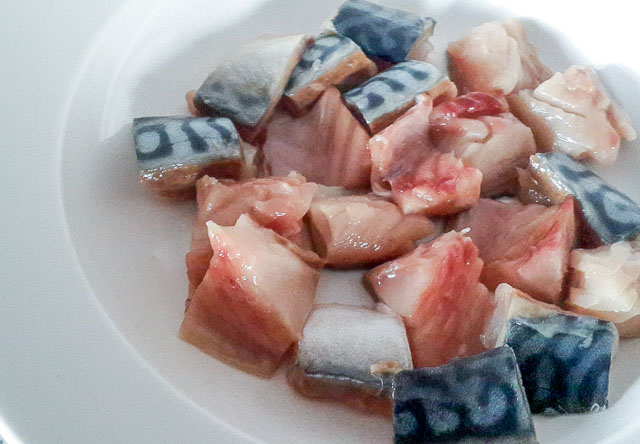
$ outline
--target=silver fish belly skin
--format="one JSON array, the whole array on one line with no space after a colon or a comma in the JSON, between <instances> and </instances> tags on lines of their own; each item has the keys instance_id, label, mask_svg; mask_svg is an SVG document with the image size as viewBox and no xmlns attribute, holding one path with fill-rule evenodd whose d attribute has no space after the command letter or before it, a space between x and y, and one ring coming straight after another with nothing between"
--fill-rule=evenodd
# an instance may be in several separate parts
<instances>
[{"instance_id":1,"label":"silver fish belly skin","mask_svg":"<svg viewBox=\"0 0 640 444\"><path fill-rule=\"evenodd\" d=\"M434 66L428 63L416 61L408 61L396 65L386 71L375 76L360 86L351 90L343 95L344 100L351 110L357 113L369 128L375 127L376 122L400 109L405 109L413 104L417 95L429 91L446 77Z\"/></svg>"},{"instance_id":2,"label":"silver fish belly skin","mask_svg":"<svg viewBox=\"0 0 640 444\"><path fill-rule=\"evenodd\" d=\"M605 244L609 244L624 240L636 240L640 232L640 207L626 195L607 184L597 175L565 154L554 152L532 155L530 161L530 167L538 181L548 181L550 186L559 191L575 197L580 204L584 218L596 236Z\"/></svg>"},{"instance_id":3,"label":"silver fish belly skin","mask_svg":"<svg viewBox=\"0 0 640 444\"><path fill-rule=\"evenodd\" d=\"M303 372L306 377L321 381L328 385L347 385L385 397L391 397L391 379L395 371L413 368L411 356L405 329L401 319L387 307L380 304L376 310L363 307L335 304L316 305L304 327L303 338L299 343L295 367ZM386 374L385 369L391 369L390 373Z\"/></svg>"},{"instance_id":4,"label":"silver fish belly skin","mask_svg":"<svg viewBox=\"0 0 640 444\"><path fill-rule=\"evenodd\" d=\"M440 367L424 368L397 373L394 382L394 438L396 444L435 443L488 443L492 442L509 443L536 443L535 431L513 351L506 345L475 356L457 359Z\"/></svg>"},{"instance_id":5,"label":"silver fish belly skin","mask_svg":"<svg viewBox=\"0 0 640 444\"><path fill-rule=\"evenodd\" d=\"M554 314L545 318L523 318L517 317L510 321L507 344L514 350L532 412L537 413L580 413L596 411L606 408L608 401L609 373L612 355L617 343L618 335L614 324L586 316L578 316L559 314Z\"/></svg>"},{"instance_id":6,"label":"silver fish belly skin","mask_svg":"<svg viewBox=\"0 0 640 444\"><path fill-rule=\"evenodd\" d=\"M285 96L292 96L326 73L332 70L344 60L353 54L362 51L352 40L337 34L329 34L317 37L313 45L307 49L293 71L284 92Z\"/></svg>"},{"instance_id":7,"label":"silver fish belly skin","mask_svg":"<svg viewBox=\"0 0 640 444\"><path fill-rule=\"evenodd\" d=\"M141 173L147 171L196 164L206 165L211 163L237 160L242 161L242 153L238 134L232 122L226 118L165 116L161 117L145 117L133 119L132 129L138 163Z\"/></svg>"},{"instance_id":8,"label":"silver fish belly skin","mask_svg":"<svg viewBox=\"0 0 640 444\"><path fill-rule=\"evenodd\" d=\"M365 0L347 0L340 8L337 14L332 20L332 24L337 32L355 41L367 55L375 56L394 63L402 62L406 59L414 45L427 33L431 36L436 22L431 18L423 18L399 9L383 7Z\"/></svg>"}]
</instances>

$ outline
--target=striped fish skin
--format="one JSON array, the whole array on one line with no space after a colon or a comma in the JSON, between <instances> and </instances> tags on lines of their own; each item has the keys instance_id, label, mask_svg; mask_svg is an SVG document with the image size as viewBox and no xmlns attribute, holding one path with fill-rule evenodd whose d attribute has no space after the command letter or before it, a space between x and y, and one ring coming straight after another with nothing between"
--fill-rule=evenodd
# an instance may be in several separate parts
<instances>
[{"instance_id":1,"label":"striped fish skin","mask_svg":"<svg viewBox=\"0 0 640 444\"><path fill-rule=\"evenodd\" d=\"M214 168L218 165L229 174L222 176L237 178L235 173L240 174L243 158L240 139L232 122L226 118L167 116L145 117L133 119L132 129L136 153L142 181L164 191L176 191L193 187L197 178L203 175L206 169Z\"/></svg>"},{"instance_id":2,"label":"striped fish skin","mask_svg":"<svg viewBox=\"0 0 640 444\"><path fill-rule=\"evenodd\" d=\"M431 18L423 18L399 9L384 7L365 0L347 0L340 8L337 14L332 21L332 25L337 32L355 41L364 51L368 55L375 56L394 63L402 62L408 58L416 46L422 43L432 35L436 22Z\"/></svg>"},{"instance_id":3,"label":"striped fish skin","mask_svg":"<svg viewBox=\"0 0 640 444\"><path fill-rule=\"evenodd\" d=\"M528 318L516 317L510 321L507 342L515 354L529 402L533 413L581 413L597 411L606 408L608 404L609 373L612 356L618 341L618 333L613 323L585 316L566 315L557 313L543 318Z\"/></svg>"},{"instance_id":4,"label":"striped fish skin","mask_svg":"<svg viewBox=\"0 0 640 444\"><path fill-rule=\"evenodd\" d=\"M513 351L505 345L479 355L455 360L443 366L399 372L394 379L394 435L396 444L435 443L489 443L493 442L508 443L536 443L535 431Z\"/></svg>"},{"instance_id":5,"label":"striped fish skin","mask_svg":"<svg viewBox=\"0 0 640 444\"><path fill-rule=\"evenodd\" d=\"M542 192L553 201L560 200L565 196L572 195L577 199L581 206L582 213L591 231L590 235L595 236L595 243L609 244L624 240L636 240L640 232L640 207L629 197L607 184L597 175L565 154L554 152L532 155L530 161L529 171L540 187Z\"/></svg>"},{"instance_id":6,"label":"striped fish skin","mask_svg":"<svg viewBox=\"0 0 640 444\"><path fill-rule=\"evenodd\" d=\"M352 40L337 34L328 33L318 36L312 46L307 49L293 71L284 92L285 103L293 114L300 115L319 98L323 91L332 85L348 88L359 84L376 74L377 70L375 65Z\"/></svg>"},{"instance_id":7,"label":"striped fish skin","mask_svg":"<svg viewBox=\"0 0 640 444\"><path fill-rule=\"evenodd\" d=\"M447 83L451 83L446 78L436 67L426 62L410 61L396 64L391 68L373 77L362 85L342 95L348 107L368 126L371 133L377 133L393 122L395 118L414 105L417 94L427 93L431 96L442 94L455 97L455 91L447 91Z\"/></svg>"}]
</instances>

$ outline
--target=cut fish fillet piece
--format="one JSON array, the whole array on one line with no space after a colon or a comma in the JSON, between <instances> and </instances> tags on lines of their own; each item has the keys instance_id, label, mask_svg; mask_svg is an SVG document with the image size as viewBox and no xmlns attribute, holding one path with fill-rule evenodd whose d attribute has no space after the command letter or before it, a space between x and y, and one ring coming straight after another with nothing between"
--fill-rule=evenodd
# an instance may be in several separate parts
<instances>
[{"instance_id":1,"label":"cut fish fillet piece","mask_svg":"<svg viewBox=\"0 0 640 444\"><path fill-rule=\"evenodd\" d=\"M535 48L527 40L521 24L518 20L512 19L503 23L497 22L488 22L472 29L469 34L456 42L449 44L447 52L451 77L459 89L464 93L475 91L504 94L505 95L524 89L532 89L552 75L551 71L539 61Z\"/></svg>"},{"instance_id":2,"label":"cut fish fillet piece","mask_svg":"<svg viewBox=\"0 0 640 444\"><path fill-rule=\"evenodd\" d=\"M310 265L292 244L271 230L259 226L244 214L233 227L224 227L211 221L207 222L207 226L213 254L209 268L202 282L195 291L185 313L185 317L180 329L180 337L211 355L242 370L264 377L271 376L277 368L283 356L293 343L300 339L305 322L311 310L319 275L315 265Z\"/></svg>"},{"instance_id":3,"label":"cut fish fillet piece","mask_svg":"<svg viewBox=\"0 0 640 444\"><path fill-rule=\"evenodd\" d=\"M349 188L359 188L368 187L370 180L370 157L367 147L369 137L366 131L343 104L340 93L335 87L329 87L308 113L296 119L284 110L277 110L267 128L267 138L263 147L263 152L266 171L271 175L285 175L292 171L296 171L304 176L310 181L332 186L341 186Z\"/></svg>"},{"instance_id":4,"label":"cut fish fillet piece","mask_svg":"<svg viewBox=\"0 0 640 444\"><path fill-rule=\"evenodd\" d=\"M575 242L576 229L574 200L570 198L559 206L545 207L541 205L523 205L516 202L507 203L486 199L482 199L469 211L459 215L453 225L456 230L470 229L468 234L478 248L480 256L484 261L481 280L490 290L494 290L500 283L507 283L527 293L540 301L558 304L562 303L565 295L564 286L565 275L568 269L569 254Z\"/></svg>"},{"instance_id":5,"label":"cut fish fillet piece","mask_svg":"<svg viewBox=\"0 0 640 444\"><path fill-rule=\"evenodd\" d=\"M570 257L571 277L569 294L565 305L569 310L616 323L620 336L625 337L640 336L640 243L636 242L621 241L613 244L594 249L581 249L573 250Z\"/></svg>"},{"instance_id":6,"label":"cut fish fillet piece","mask_svg":"<svg viewBox=\"0 0 640 444\"><path fill-rule=\"evenodd\" d=\"M358 196L346 196L314 200L309 211L309 216L316 252L326 261L326 265L341 267L348 267L379 263L396 257L412 249L415 241L430 235L434 230L434 225L423 215L404 215L398 207L393 203L372 195L360 195Z\"/></svg>"},{"instance_id":7,"label":"cut fish fillet piece","mask_svg":"<svg viewBox=\"0 0 640 444\"><path fill-rule=\"evenodd\" d=\"M494 309L493 295L478 282L483 263L478 257L478 251L469 238L455 232L449 232L399 258L376 267L365 275L365 281L379 299L404 318L415 367L438 366L458 357L473 355L484 351L481 336Z\"/></svg>"},{"instance_id":8,"label":"cut fish fillet piece","mask_svg":"<svg viewBox=\"0 0 640 444\"><path fill-rule=\"evenodd\" d=\"M576 159L592 159L604 165L612 165L617 158L621 139L634 140L636 136L629 120L610 99L602 88L594 71L589 68L572 66L563 73L557 73L548 80L542 83L534 91L522 91L508 98L513 113L528 126L532 129L540 151L559 151L567 154Z\"/></svg>"},{"instance_id":9,"label":"cut fish fillet piece","mask_svg":"<svg viewBox=\"0 0 640 444\"><path fill-rule=\"evenodd\" d=\"M292 387L301 394L314 398L338 400L359 409L375 413L390 414L392 403L392 377L399 371L414 368L404 325L400 317L383 304L378 304L374 310L368 308L336 304L315 305L304 328L303 337L298 344L295 363L289 371L287 378Z\"/></svg>"},{"instance_id":10,"label":"cut fish fillet piece","mask_svg":"<svg viewBox=\"0 0 640 444\"><path fill-rule=\"evenodd\" d=\"M211 220L221 226L232 226L242 214L248 214L253 220L285 237L294 238L300 234L303 226L302 220L309 208L316 189L316 184L306 182L305 178L297 174L293 173L286 177L275 177L249 180L240 182L222 182L206 176L199 180L196 185L198 206L198 212L193 224L191 246L186 258L187 272L190 284L194 290L199 285L208 269L212 254L206 222Z\"/></svg>"}]
</instances>

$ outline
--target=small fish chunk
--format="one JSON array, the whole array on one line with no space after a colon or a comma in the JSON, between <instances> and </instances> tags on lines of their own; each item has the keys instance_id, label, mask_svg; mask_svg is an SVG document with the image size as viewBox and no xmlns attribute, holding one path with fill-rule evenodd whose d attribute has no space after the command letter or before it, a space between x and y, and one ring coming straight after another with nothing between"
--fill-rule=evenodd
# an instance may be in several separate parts
<instances>
[{"instance_id":1,"label":"small fish chunk","mask_svg":"<svg viewBox=\"0 0 640 444\"><path fill-rule=\"evenodd\" d=\"M576 249L571 252L570 261L571 274L569 295L565 303L566 308L572 311L615 323L621 337L635 337L640 336L640 243L636 242L621 241L613 244L594 249Z\"/></svg>"},{"instance_id":2,"label":"small fish chunk","mask_svg":"<svg viewBox=\"0 0 640 444\"><path fill-rule=\"evenodd\" d=\"M302 337L304 324L311 310L319 275L314 263L310 265L288 241L271 230L259 226L247 216L243 214L232 227L224 227L211 221L206 222L213 255L206 275L195 291L187 308L179 333L181 338L221 361L258 376L269 377L274 373L287 350Z\"/></svg>"},{"instance_id":3,"label":"small fish chunk","mask_svg":"<svg viewBox=\"0 0 640 444\"><path fill-rule=\"evenodd\" d=\"M532 413L565 414L592 412L604 409L608 406L609 374L612 356L617 346L618 334L615 327L612 323L585 316L579 316L556 313L546 317L523 318L517 317L510 321L507 345L513 348Z\"/></svg>"},{"instance_id":4,"label":"small fish chunk","mask_svg":"<svg viewBox=\"0 0 640 444\"><path fill-rule=\"evenodd\" d=\"M287 36L261 36L233 50L211 73L197 91L194 100L195 107L202 115L220 115L229 118L239 125L250 128L260 128L265 124L282 95L291 74L312 39L304 35L291 35Z\"/></svg>"},{"instance_id":5,"label":"small fish chunk","mask_svg":"<svg viewBox=\"0 0 640 444\"><path fill-rule=\"evenodd\" d=\"M432 109L429 131L430 140L436 149L443 152L451 152L467 166L476 168L482 172L482 182L481 195L486 197L517 192L517 168L526 168L530 156L536 152L536 146L531 130L508 112L508 105L504 98L484 93L474 92L443 103Z\"/></svg>"},{"instance_id":6,"label":"small fish chunk","mask_svg":"<svg viewBox=\"0 0 640 444\"><path fill-rule=\"evenodd\" d=\"M360 86L353 89L343 95L346 104L352 111L368 128L372 134L377 133L385 128L416 103L417 94L425 93L432 97L436 103L455 97L457 93L455 85L446 78L436 67L428 63L416 61L410 61L400 63L373 77Z\"/></svg>"},{"instance_id":7,"label":"small fish chunk","mask_svg":"<svg viewBox=\"0 0 640 444\"><path fill-rule=\"evenodd\" d=\"M404 325L400 317L383 304L377 304L376 309L338 304L315 305L304 328L303 337L298 344L295 363L288 372L287 378L291 386L298 392L309 397L341 401L353 407L369 412L390 415L392 408L392 381L396 372L414 368Z\"/></svg>"},{"instance_id":8,"label":"small fish chunk","mask_svg":"<svg viewBox=\"0 0 640 444\"><path fill-rule=\"evenodd\" d=\"M477 249L469 238L455 232L449 232L426 244L421 245L405 255L370 270L365 276L365 282L377 298L403 317L413 357L415 368L441 365L454 358L473 355L484 351L481 336L494 308L493 296L478 282L483 264L479 258Z\"/></svg>"},{"instance_id":9,"label":"small fish chunk","mask_svg":"<svg viewBox=\"0 0 640 444\"><path fill-rule=\"evenodd\" d=\"M508 203L481 198L472 209L459 215L452 226L455 230L471 229L468 234L478 248L480 257L484 260L481 281L492 291L501 283L507 283L544 302L558 304L562 303L565 295L563 285L568 268L569 254L575 242L576 228L574 213L574 200L570 198L558 206L547 207L533 204L525 205L515 202Z\"/></svg>"},{"instance_id":10,"label":"small fish chunk","mask_svg":"<svg viewBox=\"0 0 640 444\"><path fill-rule=\"evenodd\" d=\"M612 165L617 158L621 139L634 140L636 135L628 119L615 105L601 86L593 69L573 65L563 73L557 73L541 84L534 91L522 91L508 98L513 113L533 131L539 151L560 151L578 160L591 159L603 165Z\"/></svg>"},{"instance_id":11,"label":"small fish chunk","mask_svg":"<svg viewBox=\"0 0 640 444\"><path fill-rule=\"evenodd\" d=\"M347 88L356 86L376 74L377 69L374 63L366 57L358 45L351 40L338 34L324 34L316 38L314 44L307 49L293 71L284 92L284 104L293 115L300 116L317 100L328 87L333 85Z\"/></svg>"},{"instance_id":12,"label":"small fish chunk","mask_svg":"<svg viewBox=\"0 0 640 444\"><path fill-rule=\"evenodd\" d=\"M546 317L558 312L562 311L558 306L542 302L532 298L527 294L505 283L501 283L495 290L494 295L496 303L496 307L491 318L488 323L487 327L482 339L485 346L488 349L504 345L507 337L510 320L516 317Z\"/></svg>"},{"instance_id":13,"label":"small fish chunk","mask_svg":"<svg viewBox=\"0 0 640 444\"><path fill-rule=\"evenodd\" d=\"M442 367L402 371L395 377L394 392L394 443L399 444L434 443L537 443L534 425L514 354L509 347L503 346L472 357L456 359Z\"/></svg>"},{"instance_id":14,"label":"small fish chunk","mask_svg":"<svg viewBox=\"0 0 640 444\"><path fill-rule=\"evenodd\" d=\"M393 203L372 195L360 195L356 196L346 196L314 200L310 208L309 215L315 250L325 261L326 265L338 267L352 267L378 263L392 259L411 250L417 240L431 235L434 231L433 223L423 215L404 215L398 207Z\"/></svg>"},{"instance_id":15,"label":"small fish chunk","mask_svg":"<svg viewBox=\"0 0 640 444\"><path fill-rule=\"evenodd\" d=\"M588 246L597 246L625 240L636 240L640 232L640 207L629 197L607 184L600 177L578 162L561 153L553 152L531 156L528 170L521 172L519 180L521 189L520 198L557 204L572 195L580 205L583 222L582 244Z\"/></svg>"},{"instance_id":16,"label":"small fish chunk","mask_svg":"<svg viewBox=\"0 0 640 444\"><path fill-rule=\"evenodd\" d=\"M454 214L472 207L477 201L480 195L482 174L478 169L465 166L461 160L448 153L443 154L434 152L428 154L422 162L409 171L405 172L400 172L389 179L392 190L391 196L405 214L413 214L420 213L430 216L442 216Z\"/></svg>"},{"instance_id":17,"label":"small fish chunk","mask_svg":"<svg viewBox=\"0 0 640 444\"><path fill-rule=\"evenodd\" d=\"M299 175L292 172L289 176L254 179L238 182L222 182L207 176L200 179L196 184L198 211L193 225L190 251L186 255L187 274L193 290L199 285L208 269L212 254L206 222L211 221L223 226L233 226L242 214L247 214L260 225L273 230L282 236L293 239L301 233L303 226L302 220L309 208L317 186Z\"/></svg>"},{"instance_id":18,"label":"small fish chunk","mask_svg":"<svg viewBox=\"0 0 640 444\"><path fill-rule=\"evenodd\" d=\"M436 23L431 17L420 17L399 9L384 7L365 0L348 0L339 7L337 15L330 21L329 28L355 41L367 55L373 56L389 62L396 63L406 60L425 60L432 48L429 39L433 33Z\"/></svg>"},{"instance_id":19,"label":"small fish chunk","mask_svg":"<svg viewBox=\"0 0 640 444\"><path fill-rule=\"evenodd\" d=\"M335 87L329 87L308 113L301 117L295 118L285 111L278 110L269 124L267 138L263 147L264 167L268 174L282 176L294 170L305 176L309 181L331 186L340 186L348 188L361 188L368 187L370 179L370 156L367 148L368 136L366 131L343 104L340 93Z\"/></svg>"},{"instance_id":20,"label":"small fish chunk","mask_svg":"<svg viewBox=\"0 0 640 444\"><path fill-rule=\"evenodd\" d=\"M456 42L449 44L447 52L451 77L454 82L463 93L476 91L489 93L508 94L524 89L532 89L551 76L552 72L539 61L535 48L527 40L521 24L518 20L512 19L503 23L497 22L488 22L472 29L468 35Z\"/></svg>"},{"instance_id":21,"label":"small fish chunk","mask_svg":"<svg viewBox=\"0 0 640 444\"><path fill-rule=\"evenodd\" d=\"M230 119L222 118L167 116L169 117L142 117L133 119L132 131L140 174L140 181L151 189L167 194L186 192L192 190L198 178L206 174L227 178L239 178L242 173L243 157L241 141Z\"/></svg>"}]
</instances>

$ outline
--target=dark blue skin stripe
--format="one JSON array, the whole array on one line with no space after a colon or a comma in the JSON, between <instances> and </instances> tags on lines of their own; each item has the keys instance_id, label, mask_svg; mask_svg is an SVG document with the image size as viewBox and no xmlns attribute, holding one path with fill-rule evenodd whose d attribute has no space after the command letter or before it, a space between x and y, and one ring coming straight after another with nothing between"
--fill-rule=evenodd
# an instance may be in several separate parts
<instances>
[{"instance_id":1,"label":"dark blue skin stripe","mask_svg":"<svg viewBox=\"0 0 640 444\"><path fill-rule=\"evenodd\" d=\"M146 125L136 132L134 123L134 136L136 139L140 136L153 133L157 135L160 141L155 150L148 152L146 152L136 149L136 156L139 161L143 161L157 159L167 157L173 152L172 145L166 132L164 124ZM144 118L146 122L149 118Z\"/></svg>"},{"instance_id":2,"label":"dark blue skin stripe","mask_svg":"<svg viewBox=\"0 0 640 444\"><path fill-rule=\"evenodd\" d=\"M396 375L394 382L394 434L396 443L426 443L489 442L496 440L503 442L536 442L534 429L526 399L519 377L515 356L509 347L501 347L476 356L455 360L441 367L403 371Z\"/></svg>"},{"instance_id":3,"label":"dark blue skin stripe","mask_svg":"<svg viewBox=\"0 0 640 444\"><path fill-rule=\"evenodd\" d=\"M560 192L573 195L580 204L585 219L594 233L598 236L602 243L608 244L623 240L634 240L640 231L640 207L630 198L607 184L598 176L576 161L561 153L553 153L537 154L532 157L531 167L536 176L536 180L543 182Z\"/></svg>"},{"instance_id":4,"label":"dark blue skin stripe","mask_svg":"<svg viewBox=\"0 0 640 444\"><path fill-rule=\"evenodd\" d=\"M413 14L393 8L386 8L364 0L347 0L340 8L332 23L337 32L355 41L363 50L366 54L396 63L404 61L416 42L423 34L428 26L433 27L433 21L421 18Z\"/></svg>"},{"instance_id":5,"label":"dark blue skin stripe","mask_svg":"<svg viewBox=\"0 0 640 444\"><path fill-rule=\"evenodd\" d=\"M607 406L609 372L611 361L611 355L617 336L617 332L613 324L588 317L558 314L545 318L516 318L510 321L507 343L514 351L532 412L583 413Z\"/></svg>"}]
</instances>

